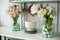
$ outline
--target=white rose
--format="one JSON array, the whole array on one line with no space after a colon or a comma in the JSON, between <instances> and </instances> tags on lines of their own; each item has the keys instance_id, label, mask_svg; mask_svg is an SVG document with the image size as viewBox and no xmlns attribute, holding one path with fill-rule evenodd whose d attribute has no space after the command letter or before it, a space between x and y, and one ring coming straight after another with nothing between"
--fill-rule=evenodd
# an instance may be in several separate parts
<instances>
[{"instance_id":1,"label":"white rose","mask_svg":"<svg viewBox=\"0 0 60 40\"><path fill-rule=\"evenodd\" d=\"M46 9L42 9L37 12L37 13L39 17L43 17L46 13Z\"/></svg>"},{"instance_id":2,"label":"white rose","mask_svg":"<svg viewBox=\"0 0 60 40\"><path fill-rule=\"evenodd\" d=\"M37 14L39 17L43 17L45 15L42 15L40 9L37 13Z\"/></svg>"}]
</instances>

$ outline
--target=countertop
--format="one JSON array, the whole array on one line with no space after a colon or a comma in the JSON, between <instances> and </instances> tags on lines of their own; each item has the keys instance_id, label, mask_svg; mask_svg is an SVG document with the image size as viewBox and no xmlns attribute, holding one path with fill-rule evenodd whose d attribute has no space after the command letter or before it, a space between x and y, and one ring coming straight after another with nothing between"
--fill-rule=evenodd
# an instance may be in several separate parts
<instances>
[{"instance_id":1,"label":"countertop","mask_svg":"<svg viewBox=\"0 0 60 40\"><path fill-rule=\"evenodd\" d=\"M25 33L25 31L24 30L16 31L11 31L11 27L0 27L0 35L3 36L15 38L19 39L30 40L60 40L60 33L55 34L55 37L51 38L47 38L43 37L41 32L38 31L36 34L31 34Z\"/></svg>"}]
</instances>

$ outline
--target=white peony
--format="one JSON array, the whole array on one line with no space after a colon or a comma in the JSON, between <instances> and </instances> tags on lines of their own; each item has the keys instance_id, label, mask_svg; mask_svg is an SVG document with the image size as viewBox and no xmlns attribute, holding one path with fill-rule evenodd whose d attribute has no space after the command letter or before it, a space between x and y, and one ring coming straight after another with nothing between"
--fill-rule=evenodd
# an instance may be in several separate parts
<instances>
[{"instance_id":1,"label":"white peony","mask_svg":"<svg viewBox=\"0 0 60 40\"><path fill-rule=\"evenodd\" d=\"M33 14L37 13L38 9L39 9L39 5L37 5L33 4L33 5L30 10L31 10L31 14Z\"/></svg>"}]
</instances>

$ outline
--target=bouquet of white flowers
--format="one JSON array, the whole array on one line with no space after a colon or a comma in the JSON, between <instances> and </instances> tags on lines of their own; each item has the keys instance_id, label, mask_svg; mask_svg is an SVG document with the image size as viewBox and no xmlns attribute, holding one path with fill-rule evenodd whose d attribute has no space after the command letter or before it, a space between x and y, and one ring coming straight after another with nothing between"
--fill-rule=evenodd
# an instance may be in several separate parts
<instances>
[{"instance_id":1,"label":"bouquet of white flowers","mask_svg":"<svg viewBox=\"0 0 60 40\"><path fill-rule=\"evenodd\" d=\"M46 37L52 37L54 32L52 28L51 27L53 23L53 19L55 18L55 9L51 7L48 6L44 7L43 7L41 3L41 7L37 14L39 15L37 16L44 18L45 20L45 24L43 26L43 30L42 28L43 32L42 30L43 34L45 34Z\"/></svg>"}]
</instances>

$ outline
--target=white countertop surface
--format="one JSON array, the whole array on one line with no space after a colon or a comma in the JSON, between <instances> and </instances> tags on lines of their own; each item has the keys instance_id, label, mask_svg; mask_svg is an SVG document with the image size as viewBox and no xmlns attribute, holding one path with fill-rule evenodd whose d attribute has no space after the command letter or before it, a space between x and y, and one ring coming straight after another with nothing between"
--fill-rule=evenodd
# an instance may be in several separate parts
<instances>
[{"instance_id":1,"label":"white countertop surface","mask_svg":"<svg viewBox=\"0 0 60 40\"><path fill-rule=\"evenodd\" d=\"M15 38L19 39L32 40L60 40L60 34L56 34L54 38L44 38L41 33L42 32L38 32L35 34L28 34L21 30L22 31L11 31L10 27L0 27L0 35L3 36Z\"/></svg>"}]
</instances>

